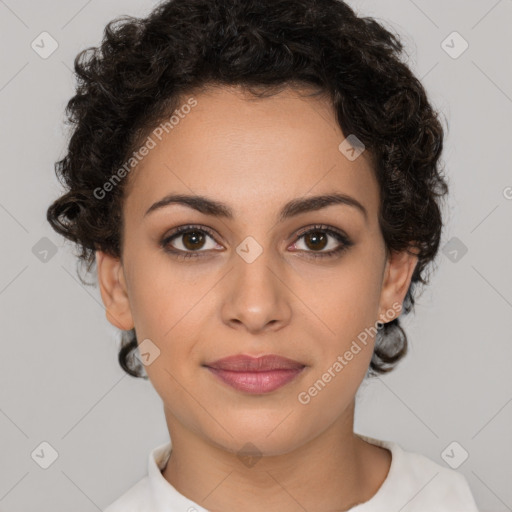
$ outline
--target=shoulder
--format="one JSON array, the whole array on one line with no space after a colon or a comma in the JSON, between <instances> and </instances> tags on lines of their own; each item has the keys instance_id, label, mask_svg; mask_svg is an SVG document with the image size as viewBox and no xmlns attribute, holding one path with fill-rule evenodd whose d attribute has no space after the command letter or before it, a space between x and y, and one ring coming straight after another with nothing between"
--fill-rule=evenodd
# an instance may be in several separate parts
<instances>
[{"instance_id":1,"label":"shoulder","mask_svg":"<svg viewBox=\"0 0 512 512\"><path fill-rule=\"evenodd\" d=\"M156 446L149 452L147 460L147 472L145 476L113 502L105 508L103 512L143 512L160 510L156 501L165 495L164 501L173 502L173 488L163 478L160 471L165 465L170 455L171 449L171 444L168 440L166 443Z\"/></svg>"},{"instance_id":2,"label":"shoulder","mask_svg":"<svg viewBox=\"0 0 512 512\"><path fill-rule=\"evenodd\" d=\"M435 510L439 512L469 512L478 511L465 476L452 469L444 467L421 454L402 450L402 463L400 467L401 478L407 482L411 490L416 489L416 493L410 498L422 504L420 510Z\"/></svg>"},{"instance_id":3,"label":"shoulder","mask_svg":"<svg viewBox=\"0 0 512 512\"><path fill-rule=\"evenodd\" d=\"M151 498L149 482L148 476L145 476L112 503L105 508L103 512L139 512L146 511Z\"/></svg>"},{"instance_id":4,"label":"shoulder","mask_svg":"<svg viewBox=\"0 0 512 512\"><path fill-rule=\"evenodd\" d=\"M375 496L375 503L381 505L392 505L406 512L430 512L434 510L438 512L478 512L477 508L468 483L463 475L452 469L440 465L422 454L404 450L399 444L389 441L378 440L361 436L367 441L390 450L392 454L392 461L388 476Z\"/></svg>"}]
</instances>

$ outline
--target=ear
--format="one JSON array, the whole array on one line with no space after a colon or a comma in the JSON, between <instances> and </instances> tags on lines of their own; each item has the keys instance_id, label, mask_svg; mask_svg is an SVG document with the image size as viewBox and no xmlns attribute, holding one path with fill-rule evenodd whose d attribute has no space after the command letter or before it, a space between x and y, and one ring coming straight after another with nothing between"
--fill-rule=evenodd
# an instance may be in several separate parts
<instances>
[{"instance_id":1,"label":"ear","mask_svg":"<svg viewBox=\"0 0 512 512\"><path fill-rule=\"evenodd\" d=\"M401 311L403 302L409 288L413 273L418 261L418 256L410 248L410 253L406 250L400 251L390 251L388 255L384 271L380 302L380 316L379 320L386 323L399 316ZM391 312L395 312L390 316Z\"/></svg>"},{"instance_id":2,"label":"ear","mask_svg":"<svg viewBox=\"0 0 512 512\"><path fill-rule=\"evenodd\" d=\"M113 325L122 330L128 330L133 329L134 325L129 302L123 266L120 259L107 254L101 251L96 251L96 260L98 280L102 299L106 309L106 319Z\"/></svg>"}]
</instances>

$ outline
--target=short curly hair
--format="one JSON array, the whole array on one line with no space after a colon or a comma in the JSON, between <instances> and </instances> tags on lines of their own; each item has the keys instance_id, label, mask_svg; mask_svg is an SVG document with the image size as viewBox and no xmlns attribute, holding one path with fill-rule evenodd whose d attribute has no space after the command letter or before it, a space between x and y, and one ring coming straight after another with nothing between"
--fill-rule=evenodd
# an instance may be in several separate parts
<instances>
[{"instance_id":1,"label":"short curly hair","mask_svg":"<svg viewBox=\"0 0 512 512\"><path fill-rule=\"evenodd\" d=\"M401 58L404 50L400 39L373 18L357 16L353 9L341 0L169 0L159 4L145 19L122 15L107 24L100 46L84 49L75 58L76 92L66 106L67 121L73 127L65 157L55 164L55 173L67 190L47 209L47 220L56 231L80 247L78 258L91 272L97 249L120 258L122 243L122 207L127 188L124 182L113 188L107 201L100 199L94 192L108 181L149 131L175 110L184 95L211 85L228 86L237 85L260 97L272 95L286 87L310 88L328 96L336 114L336 120L345 136L352 133L363 143L371 158L380 190L379 222L387 251L414 251L418 259L401 311L406 314L415 306L415 285L428 282L427 267L437 255L442 230L441 199L449 191L440 163L444 132L437 113L429 102L424 87ZM407 352L408 341L399 319L380 325L367 377L390 371ZM131 376L148 378L136 356L137 340L135 329L122 332L118 363Z\"/></svg>"}]
</instances>

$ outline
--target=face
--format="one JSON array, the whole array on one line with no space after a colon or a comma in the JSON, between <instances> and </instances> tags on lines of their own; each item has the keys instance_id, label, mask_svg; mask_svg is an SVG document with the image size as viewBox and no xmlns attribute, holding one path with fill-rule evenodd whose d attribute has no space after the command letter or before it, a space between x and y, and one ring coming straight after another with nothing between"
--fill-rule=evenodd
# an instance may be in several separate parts
<instances>
[{"instance_id":1,"label":"face","mask_svg":"<svg viewBox=\"0 0 512 512\"><path fill-rule=\"evenodd\" d=\"M346 417L372 357L376 322L394 319L404 298L416 260L405 253L388 257L378 223L379 189L366 151L352 161L338 148L345 138L336 122L332 108L325 99L307 98L290 89L267 99L256 99L234 88L216 88L193 95L197 103L170 131L151 135L156 144L133 171L123 208L124 228L122 260L97 252L98 276L108 319L121 330L135 328L139 343L145 340L149 363L145 368L151 382L162 399L167 419L231 452L251 441L263 454L278 455L303 445ZM204 365L238 353L256 357L272 353L296 361L304 368L290 380L272 391L250 392L234 388ZM167 196L176 194L204 198L217 205L197 208L176 202L158 203ZM303 203L313 197L337 194L346 200Z\"/></svg>"}]
</instances>

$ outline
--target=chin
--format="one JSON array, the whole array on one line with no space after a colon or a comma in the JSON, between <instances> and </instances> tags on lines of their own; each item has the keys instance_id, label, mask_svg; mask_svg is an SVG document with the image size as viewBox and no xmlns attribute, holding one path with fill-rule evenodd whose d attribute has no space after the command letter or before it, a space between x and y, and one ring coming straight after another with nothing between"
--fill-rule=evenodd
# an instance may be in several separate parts
<instances>
[{"instance_id":1,"label":"chin","mask_svg":"<svg viewBox=\"0 0 512 512\"><path fill-rule=\"evenodd\" d=\"M289 418L282 421L287 416L281 413L277 419L271 421L258 419L256 411L254 416L246 415L239 421L227 421L228 417L224 416L225 420L222 425L227 431L219 427L214 432L210 431L208 436L210 441L220 448L233 453L254 452L260 456L276 456L288 453L307 442L309 432L302 426L298 425Z\"/></svg>"}]
</instances>

